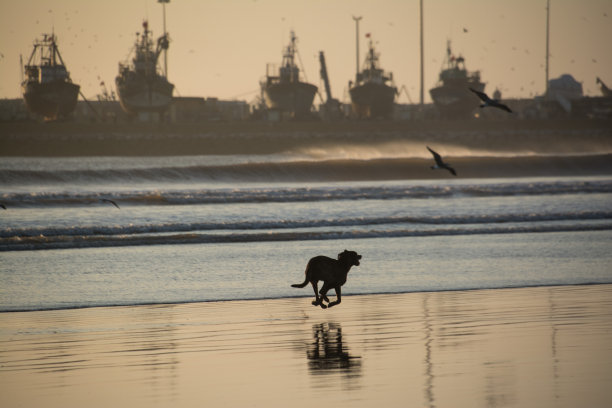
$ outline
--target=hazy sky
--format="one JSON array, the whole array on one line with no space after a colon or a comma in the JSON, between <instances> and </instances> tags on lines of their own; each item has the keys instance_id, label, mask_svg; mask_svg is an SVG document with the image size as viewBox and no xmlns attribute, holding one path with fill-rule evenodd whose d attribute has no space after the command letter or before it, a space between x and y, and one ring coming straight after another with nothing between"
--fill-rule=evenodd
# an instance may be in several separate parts
<instances>
[{"instance_id":1,"label":"hazy sky","mask_svg":"<svg viewBox=\"0 0 612 408\"><path fill-rule=\"evenodd\" d=\"M419 101L419 0L172 0L167 6L167 26L171 39L169 54L169 78L176 86L175 95L251 100L256 96L268 63L280 63L282 50L289 40L290 29L294 29L298 38L298 48L308 81L324 90L319 73L318 51L325 51L333 97L348 101L347 85L355 72L355 24L351 16L361 16L361 60L366 52L366 33L371 33L379 52L382 68L393 73L397 88L405 86L412 101ZM100 92L100 81L113 87L119 61L125 60L145 18L156 37L162 34L162 6L155 0L22 0L18 1L0 0L0 98L20 98L20 77L19 56L29 57L34 39L54 28L59 40L60 51L73 79L89 99ZM451 40L454 54L465 56L468 70L479 70L489 93L500 87L504 97L527 97L543 93L544 83L546 0L424 0L425 22L425 102L430 100L428 90L436 84L445 53L447 40ZM569 72L581 83L587 95L601 95L594 79L599 76L612 88L612 0L551 0L551 41L550 78ZM403 93L398 101L409 102Z\"/></svg>"}]
</instances>

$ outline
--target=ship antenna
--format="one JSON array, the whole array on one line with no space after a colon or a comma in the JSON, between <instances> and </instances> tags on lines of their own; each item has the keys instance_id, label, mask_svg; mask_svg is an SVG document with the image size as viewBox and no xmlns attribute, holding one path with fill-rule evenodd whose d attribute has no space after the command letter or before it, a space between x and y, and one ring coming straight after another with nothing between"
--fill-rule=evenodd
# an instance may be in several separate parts
<instances>
[{"instance_id":1,"label":"ship antenna","mask_svg":"<svg viewBox=\"0 0 612 408\"><path fill-rule=\"evenodd\" d=\"M163 14L163 25L164 37L167 41L166 20L166 7L165 9L166 3L170 3L170 0L157 0L159 1L157 2L162 4ZM164 73L166 77L167 79L168 77L167 56L167 51L168 47L164 47Z\"/></svg>"},{"instance_id":2,"label":"ship antenna","mask_svg":"<svg viewBox=\"0 0 612 408\"><path fill-rule=\"evenodd\" d=\"M358 82L359 72L359 22L362 18L362 16L357 17L353 16L353 18L356 23L356 77L355 82L357 83Z\"/></svg>"}]
</instances>

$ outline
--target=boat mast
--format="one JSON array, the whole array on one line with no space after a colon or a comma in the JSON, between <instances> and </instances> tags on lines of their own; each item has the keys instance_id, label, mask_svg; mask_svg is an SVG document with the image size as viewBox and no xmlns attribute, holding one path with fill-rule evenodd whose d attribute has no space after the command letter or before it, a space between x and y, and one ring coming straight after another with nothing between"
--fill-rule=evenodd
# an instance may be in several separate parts
<instances>
[{"instance_id":1,"label":"boat mast","mask_svg":"<svg viewBox=\"0 0 612 408\"><path fill-rule=\"evenodd\" d=\"M423 27L423 0L420 0L420 104L422 108L424 101L424 37L423 32L424 34Z\"/></svg>"},{"instance_id":2,"label":"boat mast","mask_svg":"<svg viewBox=\"0 0 612 408\"><path fill-rule=\"evenodd\" d=\"M545 94L548 94L549 82L549 42L550 20L550 0L547 0L546 15L546 54L545 77Z\"/></svg>"},{"instance_id":3,"label":"boat mast","mask_svg":"<svg viewBox=\"0 0 612 408\"><path fill-rule=\"evenodd\" d=\"M165 9L166 3L170 3L170 0L158 0L158 2L162 4L163 12L163 25L164 37L167 38L166 25L166 7ZM167 47L165 47L164 50L164 73L166 77L167 78L168 78L167 57Z\"/></svg>"},{"instance_id":4,"label":"boat mast","mask_svg":"<svg viewBox=\"0 0 612 408\"><path fill-rule=\"evenodd\" d=\"M356 73L355 82L357 85L359 73L359 22L362 18L362 16L357 17L353 16L353 18L356 23Z\"/></svg>"},{"instance_id":5,"label":"boat mast","mask_svg":"<svg viewBox=\"0 0 612 408\"><path fill-rule=\"evenodd\" d=\"M53 67L57 65L57 49L55 40L54 29L50 40L51 49L50 62L50 63Z\"/></svg>"},{"instance_id":6,"label":"boat mast","mask_svg":"<svg viewBox=\"0 0 612 408\"><path fill-rule=\"evenodd\" d=\"M54 66L57 65L57 59L58 57L61 64L61 65L65 67L65 64L57 46L56 39L56 38L53 34L52 39L53 59L53 63L52 63Z\"/></svg>"}]
</instances>

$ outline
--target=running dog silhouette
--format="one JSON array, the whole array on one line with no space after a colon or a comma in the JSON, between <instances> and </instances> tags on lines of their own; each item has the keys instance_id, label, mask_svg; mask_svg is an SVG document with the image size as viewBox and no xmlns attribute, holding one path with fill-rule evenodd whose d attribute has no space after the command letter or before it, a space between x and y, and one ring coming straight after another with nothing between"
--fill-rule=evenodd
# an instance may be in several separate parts
<instances>
[{"instance_id":1,"label":"running dog silhouette","mask_svg":"<svg viewBox=\"0 0 612 408\"><path fill-rule=\"evenodd\" d=\"M303 283L290 285L293 287L303 288L310 282L314 290L316 300L311 303L315 306L320 306L324 309L341 303L341 286L346 283L348 272L353 265L357 267L362 256L353 251L345 250L339 254L337 260L324 256L318 256L311 258L307 265L305 272L305 279ZM334 302L330 302L326 295L327 291L334 288L336 293L337 298ZM323 281L323 285L320 291L318 291L318 281ZM329 302L327 306L323 301Z\"/></svg>"}]
</instances>

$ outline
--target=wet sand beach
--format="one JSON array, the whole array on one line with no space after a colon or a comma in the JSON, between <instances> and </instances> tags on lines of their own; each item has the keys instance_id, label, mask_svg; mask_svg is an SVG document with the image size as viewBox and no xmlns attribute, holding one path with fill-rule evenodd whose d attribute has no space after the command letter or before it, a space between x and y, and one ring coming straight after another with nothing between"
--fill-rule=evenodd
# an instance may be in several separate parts
<instances>
[{"instance_id":1,"label":"wet sand beach","mask_svg":"<svg viewBox=\"0 0 612 408\"><path fill-rule=\"evenodd\" d=\"M339 407L370 407L375 404L390 407L606 407L612 398L612 285L586 285L464 291L345 296L340 306L325 311L310 305L310 298L77 309L0 314L0 405L4 407L107 407L112 406L163 407L308 407L320 405Z\"/></svg>"}]
</instances>

